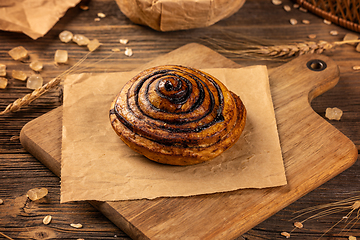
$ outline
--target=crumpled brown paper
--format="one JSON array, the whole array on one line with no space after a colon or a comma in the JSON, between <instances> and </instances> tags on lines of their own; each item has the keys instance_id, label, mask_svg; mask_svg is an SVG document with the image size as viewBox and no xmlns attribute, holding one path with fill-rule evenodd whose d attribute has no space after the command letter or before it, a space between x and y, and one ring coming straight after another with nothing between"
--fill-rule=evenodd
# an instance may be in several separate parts
<instances>
[{"instance_id":1,"label":"crumpled brown paper","mask_svg":"<svg viewBox=\"0 0 360 240\"><path fill-rule=\"evenodd\" d=\"M45 35L65 13L70 7L73 7L81 1L79 0L6 0L0 0L0 29L5 31L22 32L30 37L34 40Z\"/></svg>"},{"instance_id":2,"label":"crumpled brown paper","mask_svg":"<svg viewBox=\"0 0 360 240\"><path fill-rule=\"evenodd\" d=\"M221 20L230 16L239 10L244 4L245 0L236 0L232 1L224 0L159 0L155 1L151 0L116 0L117 3L120 9L129 19L135 23L148 26L159 31L170 31L206 27L211 25Z\"/></svg>"},{"instance_id":3,"label":"crumpled brown paper","mask_svg":"<svg viewBox=\"0 0 360 240\"><path fill-rule=\"evenodd\" d=\"M216 158L204 163L190 166L171 166L156 163L147 159L134 151L124 144L113 130L108 117L110 104L125 83L138 73L137 72L107 73L94 75L90 74L71 75L66 79L64 87L62 153L61 184L61 202L81 200L90 200L109 201L163 197L188 196L230 191L245 188L261 188L278 186L287 184L286 179L274 112L269 86L267 70L265 66L254 66L237 69L201 69L221 80L231 90L240 96L247 109L247 123L242 135L235 145Z\"/></svg>"}]
</instances>

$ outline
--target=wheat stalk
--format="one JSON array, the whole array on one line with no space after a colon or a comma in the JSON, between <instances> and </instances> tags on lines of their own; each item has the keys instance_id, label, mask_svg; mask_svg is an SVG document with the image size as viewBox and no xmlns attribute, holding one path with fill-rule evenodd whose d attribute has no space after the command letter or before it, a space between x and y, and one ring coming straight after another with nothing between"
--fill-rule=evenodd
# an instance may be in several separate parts
<instances>
[{"instance_id":1,"label":"wheat stalk","mask_svg":"<svg viewBox=\"0 0 360 240\"><path fill-rule=\"evenodd\" d=\"M10 112L14 112L18 111L21 107L28 105L33 101L41 96L58 85L59 85L61 81L77 67L85 61L87 57L91 52L89 52L81 59L70 68L65 71L58 76L47 83L41 87L36 89L32 92L28 94L23 97L16 100L12 103L7 106L1 113L0 111L0 115L3 115Z\"/></svg>"},{"instance_id":2,"label":"wheat stalk","mask_svg":"<svg viewBox=\"0 0 360 240\"><path fill-rule=\"evenodd\" d=\"M316 53L319 54L327 50L333 49L337 46L345 44L358 43L360 42L360 40L349 40L347 41L339 41L330 43L326 41L310 42L297 43L293 44L284 45L262 46L251 46L253 47L248 49L242 50L228 50L222 49L223 52L239 54L243 55L256 54L263 55L271 57L291 57L296 55L300 55Z\"/></svg>"}]
</instances>

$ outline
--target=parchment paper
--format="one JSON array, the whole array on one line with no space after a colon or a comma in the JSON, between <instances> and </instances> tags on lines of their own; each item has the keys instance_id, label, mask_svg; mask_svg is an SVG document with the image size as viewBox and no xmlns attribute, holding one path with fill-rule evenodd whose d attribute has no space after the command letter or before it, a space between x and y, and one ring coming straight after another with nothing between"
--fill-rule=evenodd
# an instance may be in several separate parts
<instances>
[{"instance_id":1,"label":"parchment paper","mask_svg":"<svg viewBox=\"0 0 360 240\"><path fill-rule=\"evenodd\" d=\"M231 90L240 96L246 106L248 115L246 126L242 135L235 145L216 158L207 162L190 166L171 166L159 164L151 161L132 150L124 144L112 129L108 116L110 104L125 83L138 73L136 72L110 73L96 75L86 74L72 75L66 79L64 87L62 153L61 184L61 202L81 200L90 200L109 201L163 197L186 196L231 191L244 188L262 188L279 186L287 184L272 101L269 86L266 66L253 66L239 69L202 69L220 80Z\"/></svg>"},{"instance_id":2,"label":"parchment paper","mask_svg":"<svg viewBox=\"0 0 360 240\"><path fill-rule=\"evenodd\" d=\"M65 13L70 7L73 7L81 1L79 0L0 0L0 29L6 31L23 32L34 40L45 35Z\"/></svg>"},{"instance_id":3,"label":"parchment paper","mask_svg":"<svg viewBox=\"0 0 360 240\"><path fill-rule=\"evenodd\" d=\"M235 0L231 1L225 0L159 0L155 1L151 0L116 0L117 3L120 9L129 19L135 23L145 25L159 31L170 31L206 27L212 25L220 20L230 16L239 10L245 2L245 0Z\"/></svg>"}]
</instances>

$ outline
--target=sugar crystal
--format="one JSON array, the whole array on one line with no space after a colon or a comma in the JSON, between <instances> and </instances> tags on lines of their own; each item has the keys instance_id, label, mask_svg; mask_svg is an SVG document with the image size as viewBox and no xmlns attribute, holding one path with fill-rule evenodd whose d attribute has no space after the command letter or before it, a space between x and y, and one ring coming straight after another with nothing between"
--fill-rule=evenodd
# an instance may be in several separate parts
<instances>
[{"instance_id":1,"label":"sugar crystal","mask_svg":"<svg viewBox=\"0 0 360 240\"><path fill-rule=\"evenodd\" d=\"M1 89L5 89L8 83L8 79L3 77L0 77L0 87Z\"/></svg>"},{"instance_id":2,"label":"sugar crystal","mask_svg":"<svg viewBox=\"0 0 360 240\"><path fill-rule=\"evenodd\" d=\"M88 38L83 35L79 34L76 34L74 35L72 40L80 46L82 46L86 45L91 41Z\"/></svg>"},{"instance_id":3,"label":"sugar crystal","mask_svg":"<svg viewBox=\"0 0 360 240\"><path fill-rule=\"evenodd\" d=\"M44 197L48 194L48 190L45 188L34 188L32 189L31 189L27 192L27 196L30 200L35 201L40 199Z\"/></svg>"},{"instance_id":4,"label":"sugar crystal","mask_svg":"<svg viewBox=\"0 0 360 240\"><path fill-rule=\"evenodd\" d=\"M43 84L43 78L39 75L32 75L28 78L26 86L27 88L35 90L36 89L42 86Z\"/></svg>"},{"instance_id":5,"label":"sugar crystal","mask_svg":"<svg viewBox=\"0 0 360 240\"><path fill-rule=\"evenodd\" d=\"M68 52L65 50L56 50L54 58L54 61L57 63L67 63L68 59Z\"/></svg>"},{"instance_id":6,"label":"sugar crystal","mask_svg":"<svg viewBox=\"0 0 360 240\"><path fill-rule=\"evenodd\" d=\"M90 51L92 52L98 48L101 44L97 39L92 39L94 40L91 40L87 46L89 50Z\"/></svg>"},{"instance_id":7,"label":"sugar crystal","mask_svg":"<svg viewBox=\"0 0 360 240\"><path fill-rule=\"evenodd\" d=\"M0 76L6 76L6 65L4 64L0 64Z\"/></svg>"},{"instance_id":8,"label":"sugar crystal","mask_svg":"<svg viewBox=\"0 0 360 240\"><path fill-rule=\"evenodd\" d=\"M24 48L25 47L20 46L16 47L10 50L8 53L14 60L22 60L27 58L28 57L28 53L26 49Z\"/></svg>"},{"instance_id":9,"label":"sugar crystal","mask_svg":"<svg viewBox=\"0 0 360 240\"><path fill-rule=\"evenodd\" d=\"M37 61L32 61L34 62L31 62L29 66L30 66L31 69L37 72L41 71L43 67L43 64L41 62Z\"/></svg>"},{"instance_id":10,"label":"sugar crystal","mask_svg":"<svg viewBox=\"0 0 360 240\"><path fill-rule=\"evenodd\" d=\"M327 108L326 110L325 117L329 119L330 120L340 120L342 116L343 112L341 109L335 107L333 108Z\"/></svg>"},{"instance_id":11,"label":"sugar crystal","mask_svg":"<svg viewBox=\"0 0 360 240\"><path fill-rule=\"evenodd\" d=\"M18 80L25 81L27 78L27 76L23 71L19 70L13 70L12 72L12 76L13 78Z\"/></svg>"},{"instance_id":12,"label":"sugar crystal","mask_svg":"<svg viewBox=\"0 0 360 240\"><path fill-rule=\"evenodd\" d=\"M71 41L73 37L73 34L69 31L65 30L63 31L59 34L59 38L62 42L67 43Z\"/></svg>"}]
</instances>

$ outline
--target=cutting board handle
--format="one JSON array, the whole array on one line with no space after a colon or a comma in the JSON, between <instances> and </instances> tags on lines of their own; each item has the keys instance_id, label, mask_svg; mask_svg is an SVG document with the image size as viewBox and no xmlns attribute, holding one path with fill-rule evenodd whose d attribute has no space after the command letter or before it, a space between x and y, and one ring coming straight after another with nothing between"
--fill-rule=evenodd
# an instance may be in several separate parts
<instances>
[{"instance_id":1,"label":"cutting board handle","mask_svg":"<svg viewBox=\"0 0 360 240\"><path fill-rule=\"evenodd\" d=\"M272 92L272 96L282 99L285 93L288 97L290 94L294 98L302 98L298 95L300 94L310 103L314 98L334 87L339 82L340 72L338 66L334 61L325 55L315 54L305 54L279 67L269 70L269 79Z\"/></svg>"}]
</instances>

